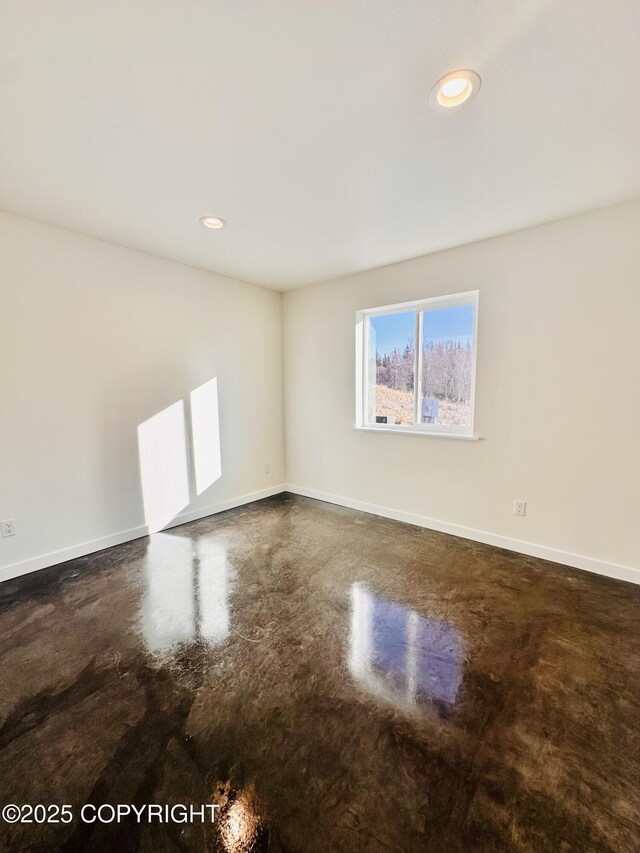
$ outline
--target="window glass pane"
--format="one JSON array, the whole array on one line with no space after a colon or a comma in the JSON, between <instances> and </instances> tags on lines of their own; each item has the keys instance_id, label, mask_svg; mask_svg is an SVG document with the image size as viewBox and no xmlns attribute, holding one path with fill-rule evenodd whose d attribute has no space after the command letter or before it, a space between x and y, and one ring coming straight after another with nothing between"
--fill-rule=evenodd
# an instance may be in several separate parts
<instances>
[{"instance_id":1,"label":"window glass pane","mask_svg":"<svg viewBox=\"0 0 640 853\"><path fill-rule=\"evenodd\" d=\"M423 329L423 342L421 422L427 424L469 426L471 414L471 391L473 360L474 304L462 305L425 311L422 315Z\"/></svg>"},{"instance_id":2,"label":"window glass pane","mask_svg":"<svg viewBox=\"0 0 640 853\"><path fill-rule=\"evenodd\" d=\"M414 381L416 312L411 311L371 317L369 321L369 367L367 380L369 386L368 397L369 409L367 417L369 423L392 423L406 425L414 425Z\"/></svg>"}]
</instances>

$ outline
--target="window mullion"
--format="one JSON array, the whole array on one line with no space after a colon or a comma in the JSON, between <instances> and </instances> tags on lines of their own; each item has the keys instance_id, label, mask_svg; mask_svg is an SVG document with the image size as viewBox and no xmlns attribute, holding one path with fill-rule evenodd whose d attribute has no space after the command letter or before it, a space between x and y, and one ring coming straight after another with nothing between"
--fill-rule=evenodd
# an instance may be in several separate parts
<instances>
[{"instance_id":1,"label":"window mullion","mask_svg":"<svg viewBox=\"0 0 640 853\"><path fill-rule=\"evenodd\" d=\"M422 311L416 311L416 323L414 363L414 426L421 422L420 414L421 410L422 382Z\"/></svg>"},{"instance_id":2,"label":"window mullion","mask_svg":"<svg viewBox=\"0 0 640 853\"><path fill-rule=\"evenodd\" d=\"M369 330L370 318L366 316L364 320L363 339L363 350L360 355L362 370L362 410L361 415L364 424L370 423L369 414L369 396L371 392L369 385Z\"/></svg>"}]
</instances>

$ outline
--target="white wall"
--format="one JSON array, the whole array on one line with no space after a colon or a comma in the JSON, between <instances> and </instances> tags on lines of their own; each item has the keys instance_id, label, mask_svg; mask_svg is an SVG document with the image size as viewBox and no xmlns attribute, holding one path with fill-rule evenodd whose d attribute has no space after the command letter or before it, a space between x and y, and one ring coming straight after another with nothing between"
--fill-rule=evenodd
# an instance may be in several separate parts
<instances>
[{"instance_id":1,"label":"white wall","mask_svg":"<svg viewBox=\"0 0 640 853\"><path fill-rule=\"evenodd\" d=\"M285 415L288 482L296 487L382 507L621 566L640 567L640 203L635 202L287 293L284 304L285 338ZM355 310L471 289L480 290L476 430L483 439L477 443L440 438L354 431L354 318ZM512 515L515 498L529 502L525 519Z\"/></svg>"},{"instance_id":2,"label":"white wall","mask_svg":"<svg viewBox=\"0 0 640 853\"><path fill-rule=\"evenodd\" d=\"M195 514L284 482L282 405L281 294L5 214L0 214L0 519L16 518L17 536L0 540L0 579L143 533L146 521L142 501L137 426L178 401L184 400L187 414L186 433L190 435L189 392L212 378L218 377L222 477L197 498L191 469L190 503L181 511ZM271 464L270 474L264 472L265 461Z\"/></svg>"},{"instance_id":3,"label":"white wall","mask_svg":"<svg viewBox=\"0 0 640 853\"><path fill-rule=\"evenodd\" d=\"M490 537L495 536L621 566L640 567L640 394L640 203L636 202L291 292L284 296L287 473L283 451L281 294L0 213L0 518L16 518L18 536L0 539L0 579L145 533L137 426L183 399L188 437L190 391L217 376L219 386L222 477L197 498L190 461L190 503L179 511L182 518L207 514L244 497L278 488L286 480L295 488L380 507ZM356 309L476 288L480 290L478 386L476 421L479 443L354 431L354 317ZM515 497L529 502L525 519L511 514Z\"/></svg>"}]
</instances>

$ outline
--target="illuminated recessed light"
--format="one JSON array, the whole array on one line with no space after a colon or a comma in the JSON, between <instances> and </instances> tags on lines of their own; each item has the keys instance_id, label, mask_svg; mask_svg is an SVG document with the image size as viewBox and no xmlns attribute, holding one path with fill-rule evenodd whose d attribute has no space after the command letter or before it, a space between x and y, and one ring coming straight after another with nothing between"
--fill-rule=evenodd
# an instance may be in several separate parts
<instances>
[{"instance_id":1,"label":"illuminated recessed light","mask_svg":"<svg viewBox=\"0 0 640 853\"><path fill-rule=\"evenodd\" d=\"M464 69L452 72L440 79L432 89L430 99L432 106L437 107L449 108L461 105L476 95L480 89L481 81L479 76L476 72Z\"/></svg>"},{"instance_id":2,"label":"illuminated recessed light","mask_svg":"<svg viewBox=\"0 0 640 853\"><path fill-rule=\"evenodd\" d=\"M460 77L456 77L443 84L438 95L443 99L452 99L457 98L468 90L470 86L469 82L464 78Z\"/></svg>"},{"instance_id":3,"label":"illuminated recessed light","mask_svg":"<svg viewBox=\"0 0 640 853\"><path fill-rule=\"evenodd\" d=\"M218 217L214 216L205 216L199 219L203 226L209 229L217 230L225 227L227 223L222 219Z\"/></svg>"}]
</instances>

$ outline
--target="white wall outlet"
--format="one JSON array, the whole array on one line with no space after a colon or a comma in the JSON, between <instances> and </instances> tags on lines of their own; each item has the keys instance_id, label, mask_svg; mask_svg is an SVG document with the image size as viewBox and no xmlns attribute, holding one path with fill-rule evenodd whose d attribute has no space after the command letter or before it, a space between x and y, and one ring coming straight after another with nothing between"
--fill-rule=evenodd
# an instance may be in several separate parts
<instances>
[{"instance_id":1,"label":"white wall outlet","mask_svg":"<svg viewBox=\"0 0 640 853\"><path fill-rule=\"evenodd\" d=\"M15 521L14 519L8 519L0 521L1 532L1 536L4 537L12 536L16 534Z\"/></svg>"},{"instance_id":2,"label":"white wall outlet","mask_svg":"<svg viewBox=\"0 0 640 853\"><path fill-rule=\"evenodd\" d=\"M515 500L514 505L514 514L518 516L526 516L526 509L527 505L525 500Z\"/></svg>"},{"instance_id":3,"label":"white wall outlet","mask_svg":"<svg viewBox=\"0 0 640 853\"><path fill-rule=\"evenodd\" d=\"M267 474L269 474L271 469L270 463L265 463L264 466L264 472Z\"/></svg>"}]
</instances>

